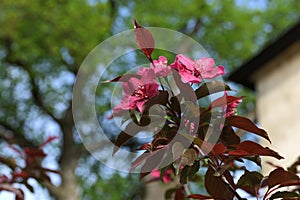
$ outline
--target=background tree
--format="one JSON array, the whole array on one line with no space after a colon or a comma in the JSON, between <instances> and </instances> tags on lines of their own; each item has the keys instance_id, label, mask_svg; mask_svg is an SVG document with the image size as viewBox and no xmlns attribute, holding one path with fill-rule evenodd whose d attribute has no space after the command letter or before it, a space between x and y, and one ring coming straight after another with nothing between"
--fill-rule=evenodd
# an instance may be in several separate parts
<instances>
[{"instance_id":1,"label":"background tree","mask_svg":"<svg viewBox=\"0 0 300 200\"><path fill-rule=\"evenodd\" d=\"M58 0L50 0L38 2L1 0L0 9L0 92L1 96L0 107L1 145L16 144L22 147L27 146L36 147L49 136L56 135L60 139L49 148L50 157L44 164L52 165L61 171L61 179L57 181L58 187L53 187L46 183L41 182L56 199L67 199L71 194L73 199L80 199L80 194L75 193L82 184L81 194L86 195L86 191L96 194L97 188L104 173L100 164L91 158L82 146L74 128L71 108L72 102L72 88L78 68L85 57L96 45L111 35L131 28L131 18L134 17L147 26L158 26L181 31L189 35L201 43L216 59L216 63L221 63L227 67L227 71L239 65L264 46L268 42L299 19L300 5L297 0L278 1L240 1L236 0L220 1L215 0L199 1L194 0L188 1L170 0L162 1L141 1L137 0L127 1L68 0L63 2ZM94 180L85 179L83 168L91 168L96 177ZM100 113L108 108L108 104L103 104L98 108ZM120 184L123 179L119 176ZM100 88L99 95L103 92ZM120 66L125 63L119 62ZM6 136L9 131L10 137ZM119 194L120 198L125 195Z\"/></svg>"}]
</instances>

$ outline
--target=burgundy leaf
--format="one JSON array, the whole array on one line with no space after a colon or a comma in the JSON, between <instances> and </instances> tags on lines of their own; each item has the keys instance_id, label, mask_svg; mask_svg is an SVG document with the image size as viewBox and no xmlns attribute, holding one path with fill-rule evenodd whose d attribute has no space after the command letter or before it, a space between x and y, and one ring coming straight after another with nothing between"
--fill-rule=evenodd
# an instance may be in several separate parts
<instances>
[{"instance_id":1,"label":"burgundy leaf","mask_svg":"<svg viewBox=\"0 0 300 200\"><path fill-rule=\"evenodd\" d=\"M231 90L231 88L226 84L222 82L216 81L210 81L212 82L207 82L202 85L197 89L196 88L195 93L197 97L197 99L199 99L214 93L223 92L227 90Z\"/></svg>"},{"instance_id":2,"label":"burgundy leaf","mask_svg":"<svg viewBox=\"0 0 300 200\"><path fill-rule=\"evenodd\" d=\"M131 166L130 171L132 171L137 167L140 165L146 160L150 153L144 153L142 154L131 163ZM158 151L155 151L152 153L156 152Z\"/></svg>"},{"instance_id":3,"label":"burgundy leaf","mask_svg":"<svg viewBox=\"0 0 300 200\"><path fill-rule=\"evenodd\" d=\"M167 104L168 100L168 92L164 91L162 92L160 92L155 96L151 98L144 104L142 109L143 111L144 112L148 110L149 110L149 108L156 104L164 105Z\"/></svg>"},{"instance_id":4,"label":"burgundy leaf","mask_svg":"<svg viewBox=\"0 0 300 200\"><path fill-rule=\"evenodd\" d=\"M49 172L53 173L60 174L60 171L47 168L41 168L42 171Z\"/></svg>"},{"instance_id":5,"label":"burgundy leaf","mask_svg":"<svg viewBox=\"0 0 300 200\"><path fill-rule=\"evenodd\" d=\"M155 46L155 42L153 37L150 31L143 27L138 24L136 20L133 19L134 27L134 32L136 40L136 42L139 47L150 61L151 62L153 62L151 56Z\"/></svg>"},{"instance_id":6,"label":"burgundy leaf","mask_svg":"<svg viewBox=\"0 0 300 200\"><path fill-rule=\"evenodd\" d=\"M183 187L179 188L176 190L174 200L181 200L185 199L185 196Z\"/></svg>"},{"instance_id":7,"label":"burgundy leaf","mask_svg":"<svg viewBox=\"0 0 300 200\"><path fill-rule=\"evenodd\" d=\"M281 185L292 181L300 181L300 178L295 174L285 170L282 168L278 168L270 172L268 179L268 187L271 188L277 185Z\"/></svg>"},{"instance_id":8,"label":"burgundy leaf","mask_svg":"<svg viewBox=\"0 0 300 200\"><path fill-rule=\"evenodd\" d=\"M210 167L209 167L205 175L205 187L207 191L213 198L224 199L228 200L233 199L234 195L232 191L229 189L227 184L223 181L221 176L215 176L215 171Z\"/></svg>"},{"instance_id":9,"label":"burgundy leaf","mask_svg":"<svg viewBox=\"0 0 300 200\"><path fill-rule=\"evenodd\" d=\"M291 180L293 181L289 181L282 183L281 183L279 187L283 187L296 186L300 186L300 180Z\"/></svg>"},{"instance_id":10,"label":"burgundy leaf","mask_svg":"<svg viewBox=\"0 0 300 200\"><path fill-rule=\"evenodd\" d=\"M51 136L47 138L46 141L44 141L41 145L40 143L40 148L42 148L47 144L58 138L58 136Z\"/></svg>"},{"instance_id":11,"label":"burgundy leaf","mask_svg":"<svg viewBox=\"0 0 300 200\"><path fill-rule=\"evenodd\" d=\"M140 131L141 131L142 127L140 127L133 122L130 122L126 127L124 131L121 131L116 140L114 143L115 146L114 147L112 155L114 155L122 145L123 145L133 137Z\"/></svg>"},{"instance_id":12,"label":"burgundy leaf","mask_svg":"<svg viewBox=\"0 0 300 200\"><path fill-rule=\"evenodd\" d=\"M268 135L265 130L258 128L252 121L247 118L239 116L234 116L234 115L226 118L225 125L230 126L231 126L242 129L246 131L251 132L262 137L266 139L271 143L270 139L269 139Z\"/></svg>"},{"instance_id":13,"label":"burgundy leaf","mask_svg":"<svg viewBox=\"0 0 300 200\"><path fill-rule=\"evenodd\" d=\"M248 156L269 156L274 157L278 159L283 159L283 157L281 156L276 152L272 150L267 147L263 147L259 144L251 141L245 141L237 145L235 150L229 151L229 153L227 153L231 156L243 157Z\"/></svg>"},{"instance_id":14,"label":"burgundy leaf","mask_svg":"<svg viewBox=\"0 0 300 200\"><path fill-rule=\"evenodd\" d=\"M227 148L221 143L219 143L215 145L214 146L212 150L212 153L215 155L219 155L224 154L227 150Z\"/></svg>"},{"instance_id":15,"label":"burgundy leaf","mask_svg":"<svg viewBox=\"0 0 300 200\"><path fill-rule=\"evenodd\" d=\"M240 138L234 131L232 127L228 126L224 126L221 133L220 138L220 140L225 146L236 145L240 143Z\"/></svg>"},{"instance_id":16,"label":"burgundy leaf","mask_svg":"<svg viewBox=\"0 0 300 200\"><path fill-rule=\"evenodd\" d=\"M19 172L16 172L12 174L13 178L21 178L25 179L29 178L29 174L27 172L23 171Z\"/></svg>"},{"instance_id":17,"label":"burgundy leaf","mask_svg":"<svg viewBox=\"0 0 300 200\"><path fill-rule=\"evenodd\" d=\"M211 103L210 108L218 107L222 107L237 101L241 99L242 98L244 97L225 96L223 96L215 100Z\"/></svg>"},{"instance_id":18,"label":"burgundy leaf","mask_svg":"<svg viewBox=\"0 0 300 200\"><path fill-rule=\"evenodd\" d=\"M141 179L152 171L156 168L158 167L162 160L165 154L167 149L162 149L155 151L149 154L144 164L141 169L140 179L141 177Z\"/></svg>"},{"instance_id":19,"label":"burgundy leaf","mask_svg":"<svg viewBox=\"0 0 300 200\"><path fill-rule=\"evenodd\" d=\"M213 197L199 194L191 194L193 195L188 195L187 198L200 199L200 200L203 199L213 199Z\"/></svg>"},{"instance_id":20,"label":"burgundy leaf","mask_svg":"<svg viewBox=\"0 0 300 200\"><path fill-rule=\"evenodd\" d=\"M13 185L9 184L0 184L0 191L3 190L11 192L15 194L16 196L16 198L14 199L19 200L24 200L24 194L22 190L14 187Z\"/></svg>"},{"instance_id":21,"label":"burgundy leaf","mask_svg":"<svg viewBox=\"0 0 300 200\"><path fill-rule=\"evenodd\" d=\"M35 158L42 158L46 156L46 155L42 149L29 148L27 147L23 149L25 150L24 151L27 157L28 159L28 157Z\"/></svg>"},{"instance_id":22,"label":"burgundy leaf","mask_svg":"<svg viewBox=\"0 0 300 200\"><path fill-rule=\"evenodd\" d=\"M295 200L297 196L299 200L300 196L297 192L281 191L279 191L271 195L271 198L270 196L269 200L280 199L293 199Z\"/></svg>"}]
</instances>

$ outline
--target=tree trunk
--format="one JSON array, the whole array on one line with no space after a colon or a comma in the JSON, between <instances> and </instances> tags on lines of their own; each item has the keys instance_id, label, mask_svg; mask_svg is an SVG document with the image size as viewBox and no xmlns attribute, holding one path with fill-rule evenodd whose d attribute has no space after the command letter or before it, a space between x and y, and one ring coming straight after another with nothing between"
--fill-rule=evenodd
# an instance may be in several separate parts
<instances>
[{"instance_id":1,"label":"tree trunk","mask_svg":"<svg viewBox=\"0 0 300 200\"><path fill-rule=\"evenodd\" d=\"M57 200L80 200L79 187L78 180L75 174L75 170L77 166L79 157L81 156L81 151L79 145L74 142L73 134L74 124L71 105L70 107L66 112L64 117L61 121L60 125L63 133L63 143L61 155L59 162L61 169L60 168L62 182L60 186L56 188L49 188L50 192Z\"/></svg>"}]
</instances>

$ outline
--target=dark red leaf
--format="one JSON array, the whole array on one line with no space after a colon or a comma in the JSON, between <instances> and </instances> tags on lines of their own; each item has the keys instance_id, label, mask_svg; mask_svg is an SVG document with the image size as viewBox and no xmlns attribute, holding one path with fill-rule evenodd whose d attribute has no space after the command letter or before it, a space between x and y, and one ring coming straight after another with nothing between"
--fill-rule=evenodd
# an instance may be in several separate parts
<instances>
[{"instance_id":1,"label":"dark red leaf","mask_svg":"<svg viewBox=\"0 0 300 200\"><path fill-rule=\"evenodd\" d=\"M53 173L60 174L60 171L47 168L41 168L42 171L49 172Z\"/></svg>"},{"instance_id":2,"label":"dark red leaf","mask_svg":"<svg viewBox=\"0 0 300 200\"><path fill-rule=\"evenodd\" d=\"M181 188L179 188L176 190L174 200L184 200L185 198L184 190L182 186Z\"/></svg>"},{"instance_id":3,"label":"dark red leaf","mask_svg":"<svg viewBox=\"0 0 300 200\"><path fill-rule=\"evenodd\" d=\"M168 96L169 96L167 91L164 91L160 92L155 96L149 99L143 106L142 111L144 112L148 110L154 105L157 104L163 105L167 104L168 100Z\"/></svg>"},{"instance_id":4,"label":"dark red leaf","mask_svg":"<svg viewBox=\"0 0 300 200\"><path fill-rule=\"evenodd\" d=\"M58 136L51 136L47 138L46 141L44 141L41 145L40 143L40 148L42 148L47 144L51 142L56 139L58 139Z\"/></svg>"},{"instance_id":5,"label":"dark red leaf","mask_svg":"<svg viewBox=\"0 0 300 200\"><path fill-rule=\"evenodd\" d=\"M12 174L13 178L21 178L25 179L29 178L29 174L27 172L23 171L19 172L16 172Z\"/></svg>"},{"instance_id":6,"label":"dark red leaf","mask_svg":"<svg viewBox=\"0 0 300 200\"><path fill-rule=\"evenodd\" d=\"M140 165L146 160L150 153L144 153L142 154L131 163L131 166L130 171L132 171L137 167ZM155 151L152 153L156 152L158 151Z\"/></svg>"},{"instance_id":7,"label":"dark red leaf","mask_svg":"<svg viewBox=\"0 0 300 200\"><path fill-rule=\"evenodd\" d=\"M296 186L300 186L300 180L291 180L293 181L289 181L282 183L281 183L279 187L283 187Z\"/></svg>"},{"instance_id":8,"label":"dark red leaf","mask_svg":"<svg viewBox=\"0 0 300 200\"><path fill-rule=\"evenodd\" d=\"M278 154L278 153L272 150L267 147L263 147L259 144L251 141L245 141L237 145L235 150L229 151L228 155L229 154L231 156L241 157L250 156L269 156L274 157L278 159L283 159L283 157Z\"/></svg>"},{"instance_id":9,"label":"dark red leaf","mask_svg":"<svg viewBox=\"0 0 300 200\"><path fill-rule=\"evenodd\" d=\"M152 146L151 143L146 143L144 144L140 147L136 150L150 150Z\"/></svg>"},{"instance_id":10,"label":"dark red leaf","mask_svg":"<svg viewBox=\"0 0 300 200\"><path fill-rule=\"evenodd\" d=\"M224 199L228 200L233 199L234 195L232 191L229 189L227 184L223 181L221 176L215 176L215 171L210 167L208 167L208 169L205 175L205 187L208 193L214 198Z\"/></svg>"},{"instance_id":11,"label":"dark red leaf","mask_svg":"<svg viewBox=\"0 0 300 200\"><path fill-rule=\"evenodd\" d=\"M251 132L262 137L266 139L271 143L270 139L269 139L268 135L265 130L258 128L252 121L247 118L239 116L230 116L226 118L225 125L227 126L231 126L242 129L246 131Z\"/></svg>"},{"instance_id":12,"label":"dark red leaf","mask_svg":"<svg viewBox=\"0 0 300 200\"><path fill-rule=\"evenodd\" d=\"M207 82L202 85L197 89L196 88L195 93L197 97L197 99L199 99L209 95L212 94L228 90L231 90L231 88L226 84L222 82L217 81L213 81L211 82Z\"/></svg>"},{"instance_id":13,"label":"dark red leaf","mask_svg":"<svg viewBox=\"0 0 300 200\"><path fill-rule=\"evenodd\" d=\"M300 181L300 178L295 174L285 170L282 168L278 168L270 172L268 179L268 187L271 188L277 185L281 185L288 182L295 181Z\"/></svg>"},{"instance_id":14,"label":"dark red leaf","mask_svg":"<svg viewBox=\"0 0 300 200\"><path fill-rule=\"evenodd\" d=\"M122 145L123 145L133 137L140 131L142 130L142 127L140 127L136 124L134 122L130 122L126 127L124 131L121 131L116 140L114 143L114 149L112 155L114 155Z\"/></svg>"},{"instance_id":15,"label":"dark red leaf","mask_svg":"<svg viewBox=\"0 0 300 200\"><path fill-rule=\"evenodd\" d=\"M148 154L148 157L147 157L145 162L141 169L140 179L141 177L141 179L150 172L154 170L154 169L158 167L162 160L165 154L167 149L161 149L156 151L155 151Z\"/></svg>"},{"instance_id":16,"label":"dark red leaf","mask_svg":"<svg viewBox=\"0 0 300 200\"><path fill-rule=\"evenodd\" d=\"M24 148L24 151L27 157L28 159L28 157L35 158L42 158L46 156L46 155L42 149L28 148L26 148L28 147Z\"/></svg>"},{"instance_id":17,"label":"dark red leaf","mask_svg":"<svg viewBox=\"0 0 300 200\"><path fill-rule=\"evenodd\" d=\"M134 30L136 41L136 42L139 47L150 61L152 62L152 60L151 55L153 51L155 46L155 42L153 37L150 31L143 27L138 24L136 20L133 19L134 26Z\"/></svg>"},{"instance_id":18,"label":"dark red leaf","mask_svg":"<svg viewBox=\"0 0 300 200\"><path fill-rule=\"evenodd\" d=\"M19 200L24 200L24 194L22 190L14 187L13 185L4 183L2 184L0 184L0 191L3 190L11 192L15 194L16 196L16 198L14 199Z\"/></svg>"},{"instance_id":19,"label":"dark red leaf","mask_svg":"<svg viewBox=\"0 0 300 200\"><path fill-rule=\"evenodd\" d=\"M240 143L240 138L234 131L232 127L228 126L224 126L221 133L220 138L220 140L225 146L236 145Z\"/></svg>"},{"instance_id":20,"label":"dark red leaf","mask_svg":"<svg viewBox=\"0 0 300 200\"><path fill-rule=\"evenodd\" d=\"M297 198L298 200L300 196L299 194L295 192L283 191L279 191L271 195L271 198L270 196L269 200L280 199L293 199L297 200L296 199L295 197L299 197Z\"/></svg>"},{"instance_id":21,"label":"dark red leaf","mask_svg":"<svg viewBox=\"0 0 300 200\"><path fill-rule=\"evenodd\" d=\"M218 107L222 107L233 103L241 99L241 98L245 98L244 97L240 97L228 96L223 96L215 100L211 103L210 108Z\"/></svg>"},{"instance_id":22,"label":"dark red leaf","mask_svg":"<svg viewBox=\"0 0 300 200\"><path fill-rule=\"evenodd\" d=\"M187 198L200 199L213 199L213 197L199 194L191 194L193 195L188 195Z\"/></svg>"},{"instance_id":23,"label":"dark red leaf","mask_svg":"<svg viewBox=\"0 0 300 200\"><path fill-rule=\"evenodd\" d=\"M219 155L224 154L227 150L227 148L221 143L219 143L215 145L214 146L212 150L212 153L215 155Z\"/></svg>"}]
</instances>

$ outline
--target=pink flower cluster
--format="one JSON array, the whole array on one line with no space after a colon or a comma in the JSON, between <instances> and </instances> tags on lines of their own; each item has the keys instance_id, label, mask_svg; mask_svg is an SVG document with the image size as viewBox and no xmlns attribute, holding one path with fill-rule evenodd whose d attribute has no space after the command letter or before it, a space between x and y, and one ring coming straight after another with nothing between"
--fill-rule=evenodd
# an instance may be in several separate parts
<instances>
[{"instance_id":1,"label":"pink flower cluster","mask_svg":"<svg viewBox=\"0 0 300 200\"><path fill-rule=\"evenodd\" d=\"M140 78L133 77L127 82L122 82L123 90L123 98L121 99L121 103L114 108L114 112L117 113L122 110L138 109L141 113L143 110L143 105L152 97L158 94L159 90L159 85L155 77L166 77L172 72L172 68L178 71L181 77L182 82L187 83L201 83L203 79L211 79L216 77L225 73L223 66L219 66L215 67L214 59L210 58L204 58L197 60L193 60L190 58L181 54L176 56L175 62L168 66L167 60L164 56L160 56L158 60L155 60L151 63L149 68L140 68L138 71L138 75L140 75Z\"/></svg>"},{"instance_id":2,"label":"pink flower cluster","mask_svg":"<svg viewBox=\"0 0 300 200\"><path fill-rule=\"evenodd\" d=\"M176 59L174 63L170 65L171 67L172 68L178 70L178 71L181 76L181 78L182 82L187 83L198 83L202 82L202 79L211 79L216 77L220 75L224 75L225 71L223 66L218 66L214 69L215 62L214 64L214 59L210 58L202 58L198 60L194 60L184 55L180 54L176 56Z\"/></svg>"}]
</instances>

